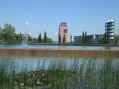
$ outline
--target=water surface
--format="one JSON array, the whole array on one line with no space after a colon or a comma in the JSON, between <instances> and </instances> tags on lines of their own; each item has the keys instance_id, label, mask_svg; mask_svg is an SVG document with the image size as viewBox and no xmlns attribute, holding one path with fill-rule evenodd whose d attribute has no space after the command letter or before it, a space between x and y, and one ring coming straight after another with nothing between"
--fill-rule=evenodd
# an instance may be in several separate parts
<instances>
[{"instance_id":1,"label":"water surface","mask_svg":"<svg viewBox=\"0 0 119 89\"><path fill-rule=\"evenodd\" d=\"M72 50L70 49L75 50L108 50L106 49L111 50L119 50L119 47L117 46L113 47L115 46L111 47L107 47L109 48L102 46L66 46L52 45L33 45L23 44L17 45L13 45L7 44L9 45L5 44L7 45L2 45L1 43L0 48L30 48L39 49L37 48L45 49L43 48L48 49L68 49Z\"/></svg>"}]
</instances>

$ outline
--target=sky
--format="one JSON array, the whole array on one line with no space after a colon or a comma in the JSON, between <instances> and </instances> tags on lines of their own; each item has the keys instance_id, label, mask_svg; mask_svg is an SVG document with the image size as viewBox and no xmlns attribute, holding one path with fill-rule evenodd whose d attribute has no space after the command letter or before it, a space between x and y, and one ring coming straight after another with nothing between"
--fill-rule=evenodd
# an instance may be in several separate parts
<instances>
[{"instance_id":1,"label":"sky","mask_svg":"<svg viewBox=\"0 0 119 89\"><path fill-rule=\"evenodd\" d=\"M40 33L47 31L48 35L54 39L56 39L57 38L58 26L60 22L68 22L69 34L75 35L78 35L82 33L84 31L86 31L90 34L99 34L104 33L104 27L106 19L111 18L113 18L116 22L117 24L119 21L119 0L0 0L0 25L3 26L3 24L8 23L9 23L15 26L17 32L28 33L30 33L34 36L36 36Z\"/></svg>"}]
</instances>

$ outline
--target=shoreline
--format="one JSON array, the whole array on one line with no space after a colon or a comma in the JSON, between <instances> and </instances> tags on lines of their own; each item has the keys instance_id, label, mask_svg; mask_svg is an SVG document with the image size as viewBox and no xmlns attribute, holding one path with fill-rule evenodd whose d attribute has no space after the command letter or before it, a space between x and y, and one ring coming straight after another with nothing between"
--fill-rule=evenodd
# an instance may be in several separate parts
<instances>
[{"instance_id":1,"label":"shoreline","mask_svg":"<svg viewBox=\"0 0 119 89\"><path fill-rule=\"evenodd\" d=\"M40 48L35 49L37 48L0 48L0 55L6 55L21 56L26 56L41 57L101 57L106 58L104 57L108 58L112 58L114 57L118 58L119 56L119 50L107 50L109 49L105 50L82 50L76 49L78 50L69 49L63 48L65 49L56 49Z\"/></svg>"}]
</instances>

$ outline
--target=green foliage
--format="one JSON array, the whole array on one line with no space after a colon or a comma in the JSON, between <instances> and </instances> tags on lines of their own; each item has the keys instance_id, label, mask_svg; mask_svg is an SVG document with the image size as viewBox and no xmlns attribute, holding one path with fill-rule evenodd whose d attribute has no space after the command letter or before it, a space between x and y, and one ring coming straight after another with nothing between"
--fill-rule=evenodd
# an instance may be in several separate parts
<instances>
[{"instance_id":1,"label":"green foliage","mask_svg":"<svg viewBox=\"0 0 119 89\"><path fill-rule=\"evenodd\" d=\"M14 40L15 33L15 29L12 25L8 24L5 24L3 29L2 30L0 34L1 35L1 39L3 39L3 41L7 41L8 42L12 40Z\"/></svg>"},{"instance_id":2,"label":"green foliage","mask_svg":"<svg viewBox=\"0 0 119 89\"><path fill-rule=\"evenodd\" d=\"M0 26L0 42L2 38L1 37L2 28Z\"/></svg>"},{"instance_id":3,"label":"green foliage","mask_svg":"<svg viewBox=\"0 0 119 89\"><path fill-rule=\"evenodd\" d=\"M41 32L38 37L38 42L41 43L42 41L42 37Z\"/></svg>"},{"instance_id":4,"label":"green foliage","mask_svg":"<svg viewBox=\"0 0 119 89\"><path fill-rule=\"evenodd\" d=\"M21 33L19 34L15 34L15 41L18 42L22 42L23 38Z\"/></svg>"},{"instance_id":5,"label":"green foliage","mask_svg":"<svg viewBox=\"0 0 119 89\"><path fill-rule=\"evenodd\" d=\"M32 42L32 37L30 36L28 36L28 42Z\"/></svg>"},{"instance_id":6,"label":"green foliage","mask_svg":"<svg viewBox=\"0 0 119 89\"><path fill-rule=\"evenodd\" d=\"M41 33L39 34L38 39L38 43L52 43L53 42L51 38L48 37L46 32L44 32L44 36L43 39Z\"/></svg>"},{"instance_id":7,"label":"green foliage","mask_svg":"<svg viewBox=\"0 0 119 89\"><path fill-rule=\"evenodd\" d=\"M107 38L106 34L105 32L103 38L102 42L105 44L107 44L109 42Z\"/></svg>"},{"instance_id":8,"label":"green foliage","mask_svg":"<svg viewBox=\"0 0 119 89\"><path fill-rule=\"evenodd\" d=\"M60 44L61 42L61 40L60 33L58 33L58 40Z\"/></svg>"},{"instance_id":9,"label":"green foliage","mask_svg":"<svg viewBox=\"0 0 119 89\"><path fill-rule=\"evenodd\" d=\"M118 61L114 60L107 59L103 60L98 60L90 58L85 60L85 58L81 60L76 58L77 59L72 59L67 61L67 62L70 61L73 63L70 66L70 69L66 69L69 67L63 65L66 65L62 63L63 62L57 63L54 59L54 61L45 60L41 61L38 61L37 68L30 71L28 70L29 68L29 66L25 63L22 64L21 67L16 65L14 62L15 61L14 58L10 60L4 60L7 58L3 57L0 64L0 89L118 89L119 85L119 73L118 66L119 68ZM48 69L45 69L47 64L47 61L49 61ZM16 68L17 69L21 69L21 71L17 72ZM10 58L9 56L8 59ZM24 60L22 61L24 62Z\"/></svg>"},{"instance_id":10,"label":"green foliage","mask_svg":"<svg viewBox=\"0 0 119 89\"><path fill-rule=\"evenodd\" d=\"M0 26L0 33L2 29Z\"/></svg>"},{"instance_id":11,"label":"green foliage","mask_svg":"<svg viewBox=\"0 0 119 89\"><path fill-rule=\"evenodd\" d=\"M4 28L0 28L0 39L2 42L13 43L21 42L22 41L22 37L21 33L19 34L16 33L15 27L10 24L6 24L2 27Z\"/></svg>"},{"instance_id":12,"label":"green foliage","mask_svg":"<svg viewBox=\"0 0 119 89\"><path fill-rule=\"evenodd\" d=\"M0 26L0 43L22 43L23 39L23 37L21 33L17 34L19 33L16 33L16 31L15 27L10 24L5 24L2 29ZM41 43L51 43L52 41L52 39L48 37L46 32L44 32L44 35L43 40L40 33L37 39L36 39L30 36L28 36L28 43L38 42Z\"/></svg>"},{"instance_id":13,"label":"green foliage","mask_svg":"<svg viewBox=\"0 0 119 89\"><path fill-rule=\"evenodd\" d=\"M46 43L47 43L47 34L48 33L44 32L44 37L43 42Z\"/></svg>"},{"instance_id":14,"label":"green foliage","mask_svg":"<svg viewBox=\"0 0 119 89\"><path fill-rule=\"evenodd\" d=\"M87 41L86 36L87 38L87 32L83 32L82 35L82 43L86 43Z\"/></svg>"},{"instance_id":15,"label":"green foliage","mask_svg":"<svg viewBox=\"0 0 119 89\"><path fill-rule=\"evenodd\" d=\"M47 38L47 43L52 43L53 42L51 38Z\"/></svg>"}]
</instances>

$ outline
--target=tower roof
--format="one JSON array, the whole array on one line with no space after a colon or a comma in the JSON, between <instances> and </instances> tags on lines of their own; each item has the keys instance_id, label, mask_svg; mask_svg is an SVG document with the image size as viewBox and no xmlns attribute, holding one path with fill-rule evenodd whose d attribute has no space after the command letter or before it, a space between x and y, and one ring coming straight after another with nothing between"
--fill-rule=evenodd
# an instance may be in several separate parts
<instances>
[{"instance_id":1,"label":"tower roof","mask_svg":"<svg viewBox=\"0 0 119 89\"><path fill-rule=\"evenodd\" d=\"M60 26L67 26L67 23L66 22L62 22L61 21Z\"/></svg>"},{"instance_id":2,"label":"tower roof","mask_svg":"<svg viewBox=\"0 0 119 89\"><path fill-rule=\"evenodd\" d=\"M114 19L110 18L109 18L105 21L108 22L114 22Z\"/></svg>"}]
</instances>

